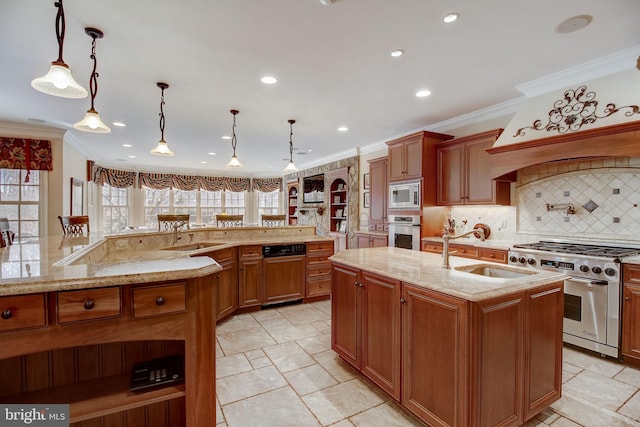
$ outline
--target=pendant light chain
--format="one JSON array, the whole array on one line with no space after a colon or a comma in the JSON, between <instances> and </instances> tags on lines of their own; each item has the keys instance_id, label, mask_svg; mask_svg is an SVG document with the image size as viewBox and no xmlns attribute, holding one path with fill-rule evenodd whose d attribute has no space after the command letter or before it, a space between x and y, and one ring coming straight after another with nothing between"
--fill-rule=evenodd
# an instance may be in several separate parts
<instances>
[{"instance_id":1,"label":"pendant light chain","mask_svg":"<svg viewBox=\"0 0 640 427\"><path fill-rule=\"evenodd\" d=\"M293 125L295 122L295 120L289 120L290 126L290 139L289 144L290 142L290 162L293 162L292 156L293 152L293 144L292 140L293 132Z\"/></svg>"},{"instance_id":2,"label":"pendant light chain","mask_svg":"<svg viewBox=\"0 0 640 427\"><path fill-rule=\"evenodd\" d=\"M55 22L56 30L56 36L59 47L59 54L58 58L56 62L63 63L63 45L66 27L65 22L64 12L62 0L60 0L55 3L55 5L58 9Z\"/></svg>"},{"instance_id":3,"label":"pendant light chain","mask_svg":"<svg viewBox=\"0 0 640 427\"><path fill-rule=\"evenodd\" d=\"M236 125L236 116L239 112L236 110L230 110L233 115L232 136L231 142L233 150L233 156L236 156L236 150L237 138L235 133Z\"/></svg>"},{"instance_id":4,"label":"pendant light chain","mask_svg":"<svg viewBox=\"0 0 640 427\"><path fill-rule=\"evenodd\" d=\"M160 117L161 140L164 141L164 137L165 117L163 107L165 103L164 98L164 92L165 88L161 86L161 94L160 111L161 111L159 115Z\"/></svg>"},{"instance_id":5,"label":"pendant light chain","mask_svg":"<svg viewBox=\"0 0 640 427\"><path fill-rule=\"evenodd\" d=\"M96 36L95 34L91 36L93 37L92 44L92 49L90 57L94 61L93 67L92 74L91 74L89 87L91 96L91 110L94 110L94 100L97 94L98 88L97 79L99 75L96 70L97 70L96 45Z\"/></svg>"}]
</instances>

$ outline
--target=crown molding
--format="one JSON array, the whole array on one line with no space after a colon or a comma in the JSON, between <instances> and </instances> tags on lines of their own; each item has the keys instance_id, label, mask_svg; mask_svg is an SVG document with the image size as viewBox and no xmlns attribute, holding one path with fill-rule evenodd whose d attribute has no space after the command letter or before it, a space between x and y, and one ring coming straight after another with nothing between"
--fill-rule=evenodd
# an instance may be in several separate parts
<instances>
[{"instance_id":1,"label":"crown molding","mask_svg":"<svg viewBox=\"0 0 640 427\"><path fill-rule=\"evenodd\" d=\"M27 138L62 139L67 131L66 129L17 123L4 122L0 122L0 134L5 137Z\"/></svg>"}]
</instances>

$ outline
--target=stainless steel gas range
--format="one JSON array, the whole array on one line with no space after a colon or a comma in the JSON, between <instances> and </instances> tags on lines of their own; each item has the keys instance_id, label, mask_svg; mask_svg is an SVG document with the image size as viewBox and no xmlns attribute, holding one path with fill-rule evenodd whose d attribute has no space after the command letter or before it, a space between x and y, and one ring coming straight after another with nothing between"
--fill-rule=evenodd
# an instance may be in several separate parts
<instances>
[{"instance_id":1,"label":"stainless steel gas range","mask_svg":"<svg viewBox=\"0 0 640 427\"><path fill-rule=\"evenodd\" d=\"M564 284L565 293L563 338L565 342L617 358L619 357L620 343L621 275L621 258L640 253L640 248L624 247L609 245L597 245L574 242L541 241L536 243L515 245L509 252L508 264L553 271L565 271L568 276Z\"/></svg>"}]
</instances>

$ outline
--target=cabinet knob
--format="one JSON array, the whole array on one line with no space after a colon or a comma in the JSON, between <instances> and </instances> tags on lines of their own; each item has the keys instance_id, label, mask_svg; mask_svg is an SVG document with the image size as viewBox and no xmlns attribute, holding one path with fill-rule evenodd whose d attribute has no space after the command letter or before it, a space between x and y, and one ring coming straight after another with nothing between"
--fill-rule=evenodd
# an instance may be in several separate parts
<instances>
[{"instance_id":1,"label":"cabinet knob","mask_svg":"<svg viewBox=\"0 0 640 427\"><path fill-rule=\"evenodd\" d=\"M0 315L1 318L5 320L11 319L13 317L13 313L12 310L8 309L7 309L3 311L2 312Z\"/></svg>"},{"instance_id":2,"label":"cabinet knob","mask_svg":"<svg viewBox=\"0 0 640 427\"><path fill-rule=\"evenodd\" d=\"M625 301L629 301L631 299L629 297L625 297L624 299ZM4 317L4 311L3 313L3 319Z\"/></svg>"},{"instance_id":3,"label":"cabinet knob","mask_svg":"<svg viewBox=\"0 0 640 427\"><path fill-rule=\"evenodd\" d=\"M215 277L217 278L215 279L220 279L221 277L220 273L219 275L218 273Z\"/></svg>"},{"instance_id":4,"label":"cabinet knob","mask_svg":"<svg viewBox=\"0 0 640 427\"><path fill-rule=\"evenodd\" d=\"M165 299L161 296L158 296L156 299L156 305L160 306L164 304L165 303Z\"/></svg>"},{"instance_id":5,"label":"cabinet knob","mask_svg":"<svg viewBox=\"0 0 640 427\"><path fill-rule=\"evenodd\" d=\"M89 310L93 309L95 306L95 304L93 300L86 300L83 305L84 309Z\"/></svg>"},{"instance_id":6,"label":"cabinet knob","mask_svg":"<svg viewBox=\"0 0 640 427\"><path fill-rule=\"evenodd\" d=\"M404 304L407 302L404 298L401 298L400 301L403 305Z\"/></svg>"}]
</instances>

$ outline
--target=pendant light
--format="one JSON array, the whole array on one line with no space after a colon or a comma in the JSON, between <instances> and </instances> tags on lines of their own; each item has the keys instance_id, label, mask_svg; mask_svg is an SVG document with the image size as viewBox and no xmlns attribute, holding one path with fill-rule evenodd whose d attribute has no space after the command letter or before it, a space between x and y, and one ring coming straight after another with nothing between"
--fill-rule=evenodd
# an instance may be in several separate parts
<instances>
[{"instance_id":1,"label":"pendant light","mask_svg":"<svg viewBox=\"0 0 640 427\"><path fill-rule=\"evenodd\" d=\"M63 62L63 45L65 33L65 20L62 0L58 0L54 4L58 9L55 22L57 39L59 50L58 59L52 62L49 72L45 76L33 79L30 85L35 89L46 94L68 98L83 98L88 95L87 90L77 83L74 79L67 64Z\"/></svg>"},{"instance_id":2,"label":"pendant light","mask_svg":"<svg viewBox=\"0 0 640 427\"><path fill-rule=\"evenodd\" d=\"M75 128L82 131L96 133L110 133L111 129L103 123L99 116L98 112L94 108L94 102L98 89L97 77L99 76L96 70L97 68L97 61L95 52L96 42L96 38L103 38L103 32L98 29L90 27L86 27L85 30L86 34L92 37L92 49L90 57L94 63L89 85L91 96L91 108L86 113L85 117L80 121L74 124Z\"/></svg>"},{"instance_id":3,"label":"pendant light","mask_svg":"<svg viewBox=\"0 0 640 427\"><path fill-rule=\"evenodd\" d=\"M290 138L289 143L290 159L287 166L286 167L283 171L284 172L298 172L299 170L295 165L292 158L293 150L293 144L292 140L293 130L293 125L296 121L293 119L289 119L288 122L290 125Z\"/></svg>"},{"instance_id":4,"label":"pendant light","mask_svg":"<svg viewBox=\"0 0 640 427\"><path fill-rule=\"evenodd\" d=\"M240 112L237 110L230 110L230 112L233 116L232 138L231 139L233 150L233 154L230 160L225 167L234 168L242 168L243 166L239 161L236 152L236 148L237 140L235 132L236 124L236 115Z\"/></svg>"},{"instance_id":5,"label":"pendant light","mask_svg":"<svg viewBox=\"0 0 640 427\"><path fill-rule=\"evenodd\" d=\"M162 156L173 156L174 154L169 148L167 143L164 139L164 134L165 118L163 109L164 103L164 90L170 86L167 84L162 82L158 82L157 85L161 90L160 117L160 122L161 138L157 145L154 149L149 152L152 154Z\"/></svg>"}]
</instances>

